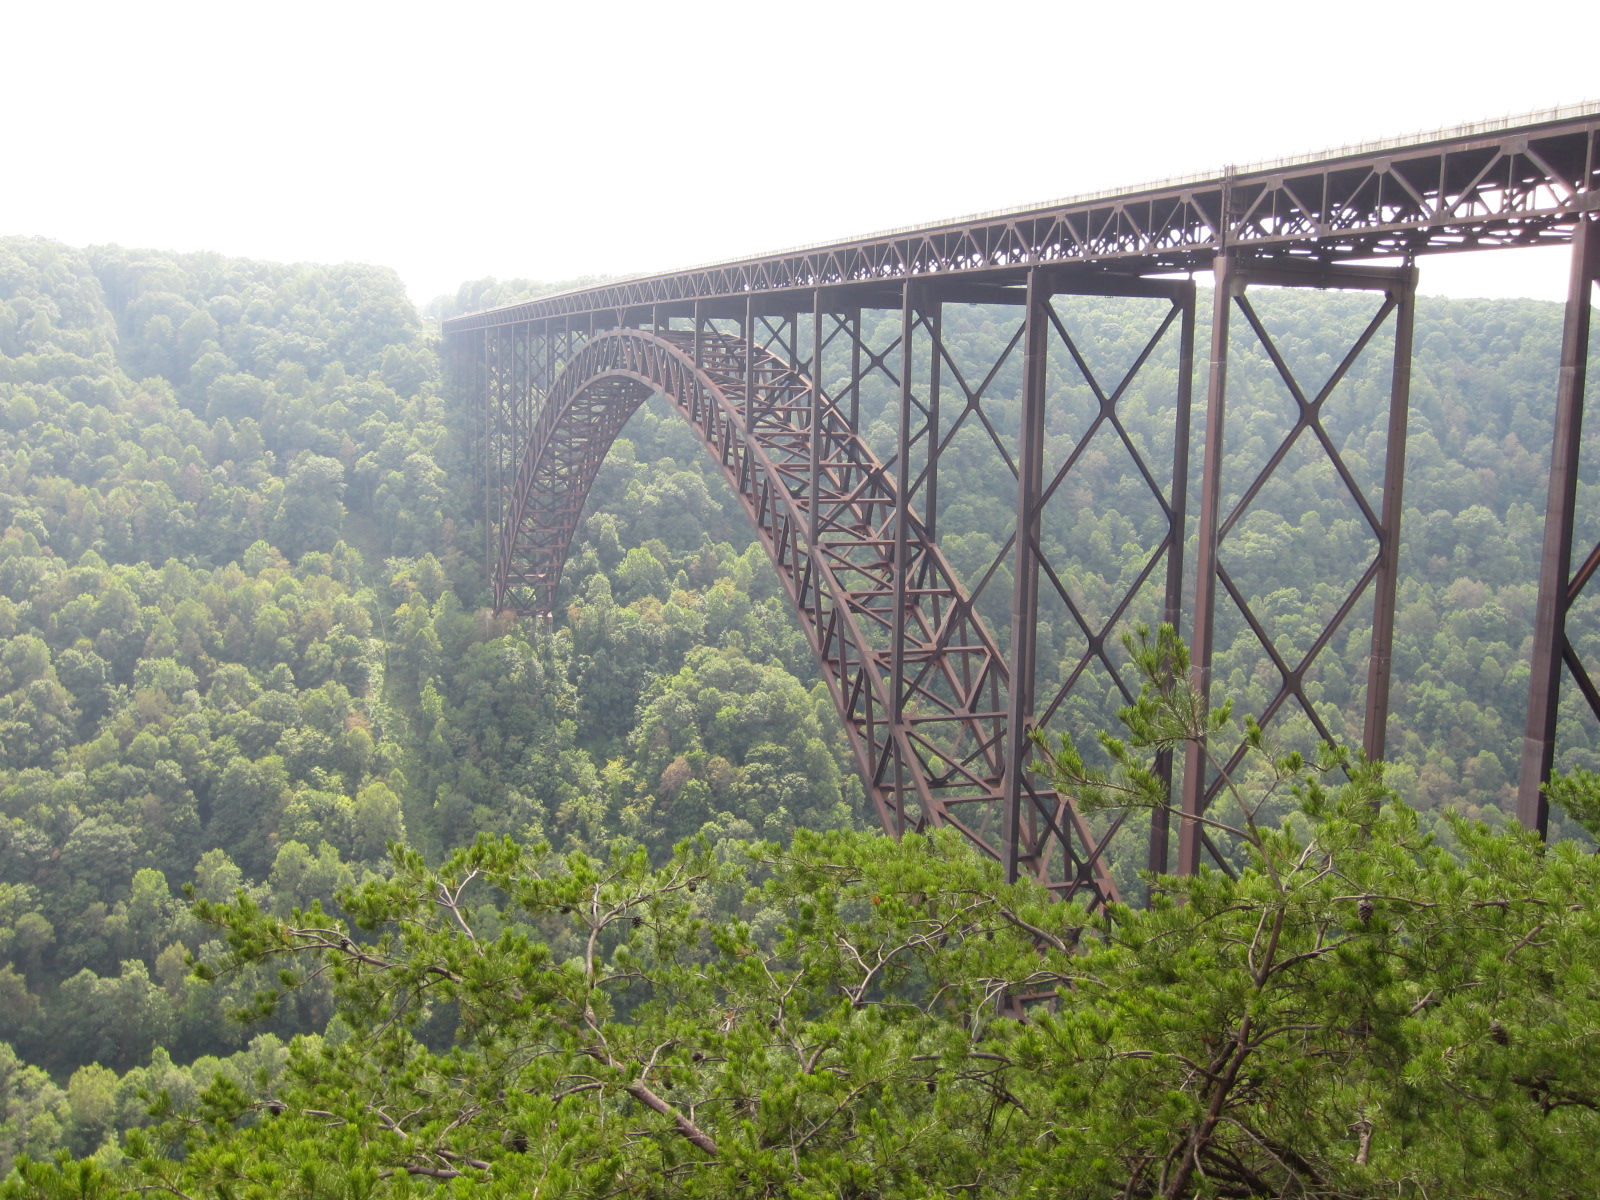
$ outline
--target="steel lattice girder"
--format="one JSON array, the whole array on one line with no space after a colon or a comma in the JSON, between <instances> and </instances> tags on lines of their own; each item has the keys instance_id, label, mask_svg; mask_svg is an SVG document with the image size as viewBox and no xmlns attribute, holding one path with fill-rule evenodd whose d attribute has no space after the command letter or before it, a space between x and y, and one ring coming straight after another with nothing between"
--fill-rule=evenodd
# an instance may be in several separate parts
<instances>
[{"instance_id":1,"label":"steel lattice girder","mask_svg":"<svg viewBox=\"0 0 1600 1200\"><path fill-rule=\"evenodd\" d=\"M867 789L886 829L896 834L949 824L1010 869L1038 877L1060 895L1099 905L1117 895L1089 829L1067 799L1037 785L1008 752L1009 667L918 518L905 519L895 482L836 406L786 363L740 339L719 333L618 329L596 335L573 357L541 406L509 502L496 576L497 605L550 611L566 553L596 471L620 429L643 401L659 391L688 419L729 480L776 568L834 696ZM995 827L1008 791L1023 813Z\"/></svg>"},{"instance_id":2,"label":"steel lattice girder","mask_svg":"<svg viewBox=\"0 0 1600 1200\"><path fill-rule=\"evenodd\" d=\"M585 314L603 314L608 324L654 321L674 306L723 297L777 296L822 287L869 287L907 279L1001 274L1049 264L1089 264L1133 275L1204 268L1223 250L1247 250L1259 260L1294 259L1322 262L1568 241L1579 217L1592 212L1600 180L1600 113L1590 107L1550 113L1520 124L1486 123L1418 141L1403 140L1084 198L1007 214L997 214L813 248L586 288L444 322L447 333Z\"/></svg>"}]
</instances>

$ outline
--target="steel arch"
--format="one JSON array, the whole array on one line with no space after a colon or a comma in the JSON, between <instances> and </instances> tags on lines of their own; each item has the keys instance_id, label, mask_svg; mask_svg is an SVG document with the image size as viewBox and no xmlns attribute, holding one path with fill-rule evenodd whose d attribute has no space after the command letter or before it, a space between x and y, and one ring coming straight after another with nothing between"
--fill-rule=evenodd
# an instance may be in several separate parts
<instances>
[{"instance_id":1,"label":"steel arch","mask_svg":"<svg viewBox=\"0 0 1600 1200\"><path fill-rule=\"evenodd\" d=\"M618 328L596 335L577 352L541 403L509 496L495 577L496 606L551 612L571 539L599 466L624 423L651 394L662 393L692 426L733 487L783 583L835 700L865 785L886 830L896 835L949 824L1016 874L1030 874L1060 894L1096 905L1117 898L1098 843L1070 801L1028 779L1019 781L1026 800L1014 839L1001 835L1006 798L1009 674L1006 661L920 519L913 515L897 540L898 495L895 481L832 402L785 362L728 334Z\"/></svg>"}]
</instances>

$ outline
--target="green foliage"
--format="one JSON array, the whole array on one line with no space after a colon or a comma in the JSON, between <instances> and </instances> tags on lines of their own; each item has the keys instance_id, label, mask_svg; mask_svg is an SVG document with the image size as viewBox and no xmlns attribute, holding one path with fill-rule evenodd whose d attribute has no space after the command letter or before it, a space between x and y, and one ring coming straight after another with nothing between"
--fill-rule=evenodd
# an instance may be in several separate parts
<instances>
[{"instance_id":1,"label":"green foliage","mask_svg":"<svg viewBox=\"0 0 1600 1200\"><path fill-rule=\"evenodd\" d=\"M1329 788L1302 776L1294 825L1241 831L1253 865L1163 882L1151 907L1091 916L1026 882L1010 885L952 835L907 839L799 832L789 846L752 846L745 860L689 843L658 867L634 847L600 859L485 839L434 869L398 850L393 876L340 896L345 920L312 908L276 918L246 897L197 909L225 933L214 973L274 964L280 983L251 1002L262 1013L318 976L336 981L340 1037L298 1039L271 1086L250 1088L228 1077L127 1144L132 1163L118 1187L261 1196L353 1187L401 1195L408 1181L462 1180L482 1194L932 1196L953 1188L988 1196L1403 1196L1578 1195L1590 1184L1597 1121L1596 857L1457 821L1455 853L1426 837L1410 809L1373 805L1375 779Z\"/></svg>"},{"instance_id":2,"label":"green foliage","mask_svg":"<svg viewBox=\"0 0 1600 1200\"><path fill-rule=\"evenodd\" d=\"M1553 777L1545 787L1550 799L1593 838L1600 842L1600 775L1580 768L1568 775Z\"/></svg>"},{"instance_id":3,"label":"green foliage","mask_svg":"<svg viewBox=\"0 0 1600 1200\"><path fill-rule=\"evenodd\" d=\"M1434 816L1444 806L1496 818L1517 757L1554 309L1433 303L1419 313L1391 742L1403 764L1386 772L1320 755L1294 728L1242 729L1250 756L1204 819L1234 874L1157 882L1151 909L1092 918L997 876L943 837L905 844L803 830L862 823L860 787L805 641L743 517L679 418L645 407L600 472L554 623L519 623L484 612L457 411L441 399L436 344L388 273L0 240L0 955L0 1163L11 1194L372 1194L441 1188L598 1195L1583 1194L1594 1111L1593 858ZM1046 461L1080 457L1045 512L1043 546L1091 622L1144 570L1162 518L1121 449L1087 433L1100 400L1052 362ZM1329 469L1291 454L1228 538L1229 568L1283 644L1303 650L1371 548ZM1018 418L1014 312L948 304L942 330L958 356L995 365L981 417L943 431L940 543L1001 631L1011 590L1002 548L1015 494L987 431L1012 437ZM1050 748L1060 786L1078 791L1098 830L1160 805L1151 756L1231 723L1197 703L1179 642L1161 632L1130 647L1128 668L1148 681L1120 738ZM1330 365L1365 319L1354 299L1292 297L1261 304L1297 366ZM1097 368L1123 370L1144 345L1135 305L1060 299L1058 311ZM1286 417L1263 366L1243 350L1230 368L1230 446L1258 459ZM1375 383L1355 371L1323 416L1358 478L1382 460ZM1160 457L1176 365L1158 360L1117 411L1132 440ZM1214 686L1255 711L1266 685L1251 634L1219 627ZM1307 685L1334 721L1360 688L1363 638L1338 639ZM898 386L873 369L857 387L867 438L892 453ZM1097 728L1118 688L1091 664L1053 727ZM1079 659L1079 626L1062 611L1040 625L1041 689ZM1595 829L1592 776L1551 787L1569 823ZM464 287L458 307L512 300L529 284ZM1133 895L1137 846L1110 862ZM226 1017L237 1010L266 1021L256 1041ZM1569 757L1592 769L1592 739L1579 732ZM190 885L211 927L173 898ZM899 332L888 317L867 344L887 348ZM1124 616L1154 620L1148 587ZM1386 802L1385 783L1426 811Z\"/></svg>"},{"instance_id":4,"label":"green foliage","mask_svg":"<svg viewBox=\"0 0 1600 1200\"><path fill-rule=\"evenodd\" d=\"M437 350L391 277L362 268L291 267L10 239L0 242L0 308L22 318L0 352L0 952L0 1037L61 1084L95 1061L126 1076L162 1046L186 1063L239 1051L246 1035L226 1018L263 984L247 972L211 987L185 978L184 957L202 952L207 934L171 896L176 888L224 901L242 887L277 914L391 869L386 847L406 838L439 856L487 831L602 851L619 831L630 829L664 857L677 837L706 828L716 837L856 820L835 721L791 675L813 670L762 557L707 538L743 525L694 471L621 458L603 486L634 498L627 537L667 536L610 562L624 603L575 622L579 635L484 613L477 570L454 540L468 522L454 410L441 399ZM704 639L741 639L759 696L784 698L769 722L747 699L744 721L767 734L703 763L700 805L642 771L629 747L640 702L664 679L697 690L683 657ZM322 984L295 992L269 1026L281 1034L324 1029L332 994ZM683 452L681 421L646 415L643 437ZM37 1158L78 1136L62 1123L50 1140L28 1142ZM775 814L760 804L765 786L786 792ZM578 733L599 705L607 722ZM115 1129L138 1123L119 1107Z\"/></svg>"},{"instance_id":5,"label":"green foliage","mask_svg":"<svg viewBox=\"0 0 1600 1200\"><path fill-rule=\"evenodd\" d=\"M341 919L313 906L276 917L246 894L195 906L224 936L203 974L279 971L245 1006L260 1017L320 978L333 981L341 1036L298 1039L272 1086L250 1090L229 1076L128 1144L133 1164L118 1186L248 1195L352 1185L401 1194L410 1180L463 1180L487 1194L930 1196L954 1188L980 1195L1430 1197L1581 1194L1593 1178L1591 1146L1600 1128L1600 999L1594 991L1600 928L1600 857L1452 818L1448 849L1383 790L1380 771L1326 755L1316 763L1280 755L1265 788L1236 787L1236 819L1205 818L1213 836L1238 843L1240 868L1158 880L1149 907L1084 913L1025 880L1011 885L948 831L896 844L872 835L798 832L787 846L684 843L659 866L638 846L617 845L605 859L485 838L435 868L397 848L390 876L340 894ZM1159 803L1151 757L1227 724L1188 687L1184 647L1164 628L1131 641L1145 680L1121 739L1105 740L1112 771L1089 771L1069 743L1054 751L1053 783L1103 807ZM92 1135L107 1081L92 1076L70 1100L77 1125ZM71 1164L23 1172L40 1191L70 1183ZM1264 821L1278 791L1294 798L1290 821Z\"/></svg>"},{"instance_id":6,"label":"green foliage","mask_svg":"<svg viewBox=\"0 0 1600 1200\"><path fill-rule=\"evenodd\" d=\"M1209 1194L1201 1180L1228 1181L1254 1195L1509 1195L1534 1178L1548 1195L1580 1190L1591 1169L1572 1144L1597 1111L1588 1053L1571 1042L1573 1028L1600 1016L1587 983L1593 966L1559 962L1563 945L1597 920L1592 891L1573 876L1595 877L1594 861L1568 842L1547 850L1530 834L1503 834L1451 817L1452 853L1425 834L1413 810L1390 803L1375 764L1352 765L1326 749L1314 765L1291 753L1271 761L1268 785L1233 799L1237 822L1207 814L1193 819L1234 841L1249 857L1235 878L1208 869L1191 878L1162 880L1147 912L1121 914L1095 959L1127 952L1112 992L1098 969L1079 997L1106 996L1149 1050L1140 1052L1139 1085L1171 1102L1164 1120L1152 1121L1129 1104L1120 1115L1149 1133L1123 1149L1136 1194ZM1229 722L1226 710L1207 711L1189 684L1187 656L1170 627L1131 637L1129 651L1145 676L1139 699L1123 713L1129 737L1102 739L1115 772L1090 771L1067 739L1047 764L1057 784L1100 804L1166 802L1148 755L1191 745ZM1259 821L1277 789L1294 795L1299 819L1276 829ZM1041 1026L1084 1024L1084 1009L1079 1004L1040 1020ZM1252 725L1243 740L1265 757L1260 730ZM1350 780L1331 790L1321 779L1341 768Z\"/></svg>"}]
</instances>

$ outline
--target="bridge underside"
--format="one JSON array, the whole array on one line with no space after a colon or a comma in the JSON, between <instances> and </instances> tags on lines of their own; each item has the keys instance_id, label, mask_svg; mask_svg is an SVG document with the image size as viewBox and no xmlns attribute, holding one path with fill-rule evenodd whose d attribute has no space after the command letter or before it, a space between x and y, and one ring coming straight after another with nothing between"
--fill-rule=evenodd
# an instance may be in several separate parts
<instances>
[{"instance_id":1,"label":"bridge underside","mask_svg":"<svg viewBox=\"0 0 1600 1200\"><path fill-rule=\"evenodd\" d=\"M1600 114L1579 120L1241 175L1201 184L601 287L450 323L456 365L479 407L485 518L498 604L551 611L566 551L598 466L627 417L653 392L667 396L717 458L774 562L831 687L877 810L891 832L950 822L1017 873L1098 902L1117 893L1103 865L1109 838L1146 838L1145 865L1158 871L1224 861L1201 825L1243 748L1197 744L1169 769L1174 804L1138 830L1091 824L1029 774L1028 729L1106 729L1135 690L1118 639L1135 622L1169 621L1191 641L1196 685L1206 695L1220 648L1257 647L1263 724L1384 754L1397 578L1417 254L1459 248L1569 241L1572 257L1518 815L1542 832L1561 679L1569 677L1600 718L1600 693L1566 629L1567 612L1600 564L1600 548L1573 547L1578 452L1593 290L1600 277ZM1308 463L1337 479L1346 514L1372 551L1350 576L1319 580L1317 606L1291 632L1251 588L1242 540L1259 534L1274 480ZM1370 297L1369 317L1331 369L1311 379L1277 343L1257 300L1271 288L1327 288ZM1265 443L1252 429L1249 455L1226 449L1231 367L1265 362L1289 416ZM1125 362L1097 363L1074 328L1074 296L1116 297L1138 331ZM1350 379L1381 398L1372 419L1381 462L1343 450ZM1175 267L1213 271L1211 347L1203 372L1194 371L1195 285L1166 274ZM1327 664L1364 646L1364 678L1342 709L1324 701ZM1195 521L1187 513L1191 377L1205 380ZM1112 509L1129 517L1109 566L1080 516ZM953 526L983 504L991 530L1001 495L1008 535L984 542ZM963 479L986 479L984 497L954 496L940 466L959 460ZM981 338L951 319L971 305L990 306ZM1402 251L1400 267L1334 261ZM1116 495L1101 494L1108 455L1120 465ZM958 571L939 547L961 548Z\"/></svg>"}]
</instances>

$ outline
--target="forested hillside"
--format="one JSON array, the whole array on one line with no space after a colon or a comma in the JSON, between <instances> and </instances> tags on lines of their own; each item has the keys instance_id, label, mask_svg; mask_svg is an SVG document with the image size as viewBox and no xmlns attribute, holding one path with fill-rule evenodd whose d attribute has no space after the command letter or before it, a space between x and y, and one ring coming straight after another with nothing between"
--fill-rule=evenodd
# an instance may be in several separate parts
<instances>
[{"instance_id":1,"label":"forested hillside","mask_svg":"<svg viewBox=\"0 0 1600 1200\"><path fill-rule=\"evenodd\" d=\"M453 410L441 397L437 346L391 273L367 267L300 267L15 240L0 243L0 914L0 1037L7 1060L0 1117L0 1170L18 1150L93 1149L111 1128L138 1121L149 1056L197 1063L194 1078L251 1067L278 1052L273 1034L320 1027L328 1015L326 989L259 1028L226 1019L258 981L202 988L184 964L210 937L189 915L181 888L220 901L242 886L280 913L389 867L385 846L398 838L435 855L486 832L600 852L621 835L661 852L702 827L725 837L786 836L795 825L855 826L861 808L830 706L764 559L710 495L681 433L642 417L635 436L647 455L620 446L596 492L600 509L573 564L571 617L553 630L487 614Z\"/></svg>"},{"instance_id":2,"label":"forested hillside","mask_svg":"<svg viewBox=\"0 0 1600 1200\"><path fill-rule=\"evenodd\" d=\"M698 1176L683 1145L653 1133L619 1147L579 1128L586 1109L541 1108L552 1092L612 1104L612 1119L665 1110L632 1087L590 1094L571 1059L471 1146L397 1170L361 1136L344 1148L374 1186L463 1173L530 1138L576 1171L559 1194L648 1192L651 1170L702 1180L703 1193L782 1175L780 1142L792 1160L870 1142L887 1160L965 1161L938 1137L940 1123L974 1120L996 1136L986 1143L973 1194L1018 1195L1016 1176L1043 1148L999 1136L994 1114L1069 1110L1090 1101L1063 1075L1049 1096L981 1065L1080 1062L1098 1027L996 1033L994 997L1032 978L1031 952L1077 939L1035 896L998 894L986 871L944 843L907 871L869 841L800 839L795 831L864 829L870 820L825 688L770 569L686 426L648 407L602 469L551 622L496 616L487 609L460 409L444 393L437 339L392 273L0 239L0 1178L19 1156L65 1150L114 1167L124 1131L202 1111L209 1132L170 1161L192 1157L197 1172L234 1153L223 1130L299 1105L263 1159L292 1156L340 1091L466 1074L503 1106L510 1078L488 1028L533 1019L532 1043L563 1046L605 1077L665 1069L637 1039L654 1037L682 1081L717 1068L710 1102L725 1148L759 1124L751 1095L790 1086L765 1112L787 1130L719 1158L728 1173ZM1510 810L1528 669L1560 311L1554 305L1424 300L1419 319L1388 783L1421 810L1500 820ZM1328 605L1328 578L1360 568L1370 550L1324 465L1292 461L1230 539L1237 574L1286 638ZM1045 536L1083 562L1072 583L1092 598L1124 574L1144 533L1124 462L1091 456ZM1004 476L959 438L941 483L943 544L959 571L976 576L1004 542L1013 502ZM1365 300L1301 294L1263 305L1297 362L1333 364L1366 318ZM1326 985L1367 988L1395 1069L1439 1054L1442 1028L1415 1031L1428 1014L1426 971ZM341 960L352 926L310 945L328 953L264 1002L281 977L273 937L343 921L467 940L396 945L382 968ZM525 984L553 963L586 963L563 992L577 1016L550 1026L463 964L498 943ZM1390 868L1419 898L1436 853L1406 817L1393 817L1409 864L1370 864L1343 892L1271 893L1324 946L1317 903L1344 907ZM1281 417L1248 354L1239 369L1233 428L1247 457ZM1364 1099L1330 1085L1323 1154L1337 1158L1343 1128L1415 1096L1368 1079ZM1595 1098L1561 1073L1536 1074L1561 1057L1560 1046L1529 1065L1517 1087L1564 1121L1593 1111ZM949 306L945 335L983 358L1009 339L1014 312ZM1224 643L1217 696L1258 704L1265 684L1246 638ZM1113 304L1076 312L1109 362L1137 352L1139 338ZM1341 433L1348 454L1381 465L1370 381L1355 380L1355 416ZM437 1006L381 982L400 961L449 965ZM1351 664L1366 652L1358 636L1317 681L1317 695L1335 711L1362 681ZM1172 376L1158 374L1124 419L1158 446ZM1548 908L1559 886L1523 847L1517 914ZM1052 397L1052 450L1058 458L1083 419L1087 392ZM1112 707L1103 681L1056 728L1087 740ZM1500 911L1493 947L1538 943L1540 970L1557 971L1532 921ZM431 315L512 300L522 286L475 283ZM1527 1112L1459 1126L1482 1144L1527 1131ZM997 428L1014 425L1015 360L1000 369L991 406ZM782 1030L795 1062L758 1066L751 1029ZM1052 1129L1064 1146L1079 1136L1103 1184L1121 1161L1082 1130ZM789 959L831 929L802 989L784 992ZM829 1184L792 1194L875 1195L846 1162ZM717 1028L675 1027L651 997L673 996ZM887 397L864 394L869 439L888 438ZM440 931L438 896L485 881ZM1041 635L1041 655L1064 657L1074 636L1062 621ZM1414 933L1390 912L1373 963ZM1045 990L1087 977L1057 961L1032 982ZM1449 903L1511 894L1473 875ZM848 1047L850 1067L814 1077L824 1046ZM1142 848L1118 852L1117 877L1132 890ZM1430 964L1464 950L1431 924ZM1238 842L1240 861L1277 861L1286 850ZM1600 766L1590 741L1569 734L1571 763ZM437 868L481 835L514 839ZM630 1046L607 1061L591 1040L600 1029ZM289 1194L270 1171L237 1194ZM952 941L967 955L936 967L925 951ZM1471 1177L1466 1144L1437 1179ZM615 991L597 1018L580 1000L588 988ZM1091 969L1155 976L1115 955ZM38 1176L19 1195L48 1195L65 1178ZM1559 918L1576 940L1591 912Z\"/></svg>"}]
</instances>

